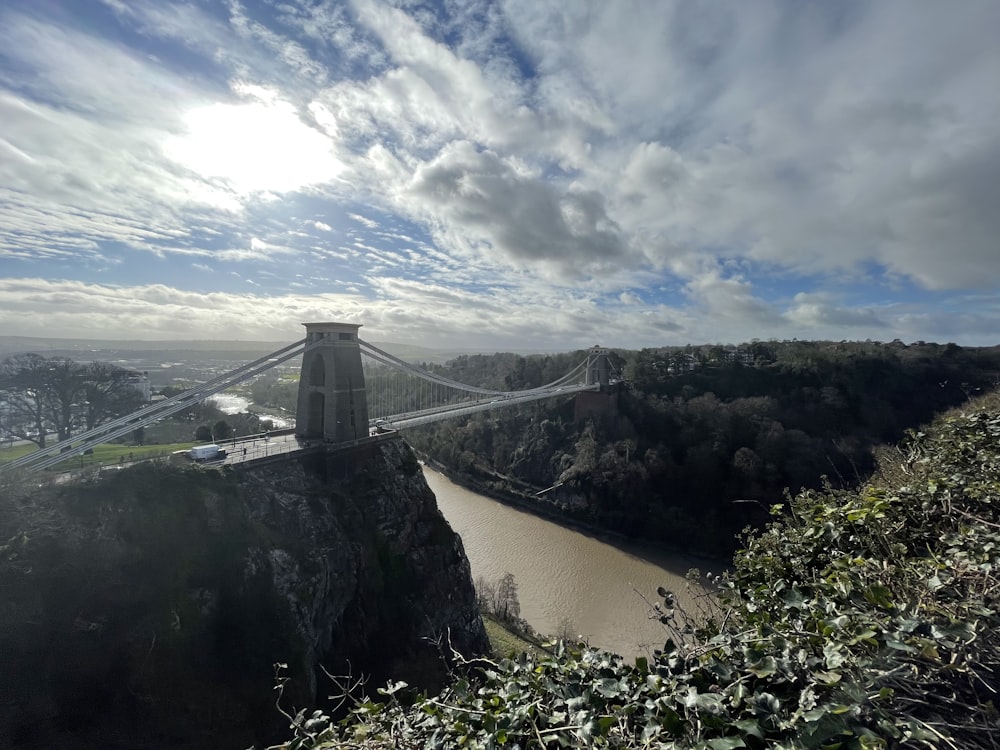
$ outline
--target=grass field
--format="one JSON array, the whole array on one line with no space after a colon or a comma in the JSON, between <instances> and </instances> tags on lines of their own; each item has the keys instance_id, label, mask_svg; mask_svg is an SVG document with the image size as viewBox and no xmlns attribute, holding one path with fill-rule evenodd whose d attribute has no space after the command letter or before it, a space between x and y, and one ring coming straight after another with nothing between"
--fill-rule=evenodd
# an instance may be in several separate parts
<instances>
[{"instance_id":1,"label":"grass field","mask_svg":"<svg viewBox=\"0 0 1000 750\"><path fill-rule=\"evenodd\" d=\"M0 448L0 463L4 463L21 457L36 450L36 446L32 444L20 445L7 448Z\"/></svg>"},{"instance_id":2,"label":"grass field","mask_svg":"<svg viewBox=\"0 0 1000 750\"><path fill-rule=\"evenodd\" d=\"M504 627L490 615L484 613L482 617L491 645L493 655L497 657L506 657L524 652L528 652L538 656L544 651L540 644L525 639Z\"/></svg>"},{"instance_id":3,"label":"grass field","mask_svg":"<svg viewBox=\"0 0 1000 750\"><path fill-rule=\"evenodd\" d=\"M137 446L128 446L120 444L102 444L94 447L92 454L72 457L48 470L57 472L83 468L105 466L166 456L178 450L185 450L196 444L192 442ZM34 445L23 445L0 449L0 465L37 450Z\"/></svg>"}]
</instances>

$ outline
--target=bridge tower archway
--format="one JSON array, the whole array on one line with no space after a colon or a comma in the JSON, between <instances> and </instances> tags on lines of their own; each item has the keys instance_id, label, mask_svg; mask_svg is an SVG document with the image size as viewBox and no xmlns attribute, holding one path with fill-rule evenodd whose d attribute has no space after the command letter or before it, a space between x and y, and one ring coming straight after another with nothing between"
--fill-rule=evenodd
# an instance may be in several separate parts
<instances>
[{"instance_id":1,"label":"bridge tower archway","mask_svg":"<svg viewBox=\"0 0 1000 750\"><path fill-rule=\"evenodd\" d=\"M368 436L368 410L358 333L360 325L330 322L318 323L304 323L307 333L300 374L295 435L308 439L320 439L335 443L348 442Z\"/></svg>"},{"instance_id":2,"label":"bridge tower archway","mask_svg":"<svg viewBox=\"0 0 1000 750\"><path fill-rule=\"evenodd\" d=\"M325 395L321 392L309 392L309 398L307 418L302 437L318 438L323 436L325 429Z\"/></svg>"},{"instance_id":3,"label":"bridge tower archway","mask_svg":"<svg viewBox=\"0 0 1000 750\"><path fill-rule=\"evenodd\" d=\"M324 386L326 379L326 370L323 358L322 353L317 353L313 360L309 373L309 385L314 386Z\"/></svg>"},{"instance_id":4,"label":"bridge tower archway","mask_svg":"<svg viewBox=\"0 0 1000 750\"><path fill-rule=\"evenodd\" d=\"M586 383L589 385L600 385L602 389L606 389L610 382L610 363L609 359L610 349L599 346L593 346L588 351Z\"/></svg>"}]
</instances>

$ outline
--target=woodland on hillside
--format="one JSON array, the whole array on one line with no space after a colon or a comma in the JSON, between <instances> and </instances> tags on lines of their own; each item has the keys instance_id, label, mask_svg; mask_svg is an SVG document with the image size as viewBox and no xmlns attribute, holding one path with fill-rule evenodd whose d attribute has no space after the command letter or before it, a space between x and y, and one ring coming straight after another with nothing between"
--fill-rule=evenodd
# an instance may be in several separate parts
<instances>
[{"instance_id":1,"label":"woodland on hillside","mask_svg":"<svg viewBox=\"0 0 1000 750\"><path fill-rule=\"evenodd\" d=\"M578 415L571 396L428 426L408 433L408 441L462 479L539 490L562 485L546 495L546 508L598 528L712 554L730 553L738 530L766 519L766 508L783 501L787 489L854 486L871 473L874 447L893 442L939 413L994 385L1000 373L1000 348L965 348L952 344L788 341L758 342L737 347L680 347L614 352L614 359L622 379L607 397L614 407L588 415ZM585 356L580 352L548 356L466 355L437 368L442 375L471 384L506 389L533 388L557 378Z\"/></svg>"},{"instance_id":2,"label":"woodland on hillside","mask_svg":"<svg viewBox=\"0 0 1000 750\"><path fill-rule=\"evenodd\" d=\"M689 584L702 594L696 612L683 609L674 592L659 588L649 611L664 627L664 647L633 662L582 644L556 643L552 653L509 654L467 662L441 694L403 700L406 684L397 681L359 697L347 693L341 680L330 687L352 711L340 722L320 713L291 716L293 737L283 750L383 749L404 747L527 748L672 748L696 750L884 750L898 748L995 750L1000 730L996 691L1000 672L1000 503L1000 392L971 402L907 437L896 450L879 452L878 469L869 482L848 492L831 488L804 492L774 510L767 528L747 534L730 572L713 578L711 593L694 574Z\"/></svg>"}]
</instances>

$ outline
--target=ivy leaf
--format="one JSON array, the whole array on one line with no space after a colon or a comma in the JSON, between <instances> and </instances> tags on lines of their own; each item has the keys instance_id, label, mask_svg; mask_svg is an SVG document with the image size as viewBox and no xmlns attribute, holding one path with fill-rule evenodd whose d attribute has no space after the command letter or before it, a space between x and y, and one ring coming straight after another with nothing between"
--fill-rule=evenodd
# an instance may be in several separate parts
<instances>
[{"instance_id":1,"label":"ivy leaf","mask_svg":"<svg viewBox=\"0 0 1000 750\"><path fill-rule=\"evenodd\" d=\"M764 736L762 729L756 720L741 720L734 722L734 725L742 734L755 737L762 740Z\"/></svg>"},{"instance_id":2,"label":"ivy leaf","mask_svg":"<svg viewBox=\"0 0 1000 750\"><path fill-rule=\"evenodd\" d=\"M601 695L611 698L619 696L621 693L621 685L618 680L611 678L603 678L597 683L596 688Z\"/></svg>"},{"instance_id":3,"label":"ivy leaf","mask_svg":"<svg viewBox=\"0 0 1000 750\"><path fill-rule=\"evenodd\" d=\"M607 736L611 728L616 722L616 718L611 716L603 716L598 719L599 731L602 736Z\"/></svg>"},{"instance_id":4,"label":"ivy leaf","mask_svg":"<svg viewBox=\"0 0 1000 750\"><path fill-rule=\"evenodd\" d=\"M892 592L884 586L879 584L874 584L864 591L864 598L871 603L886 609L892 609L894 606L892 599Z\"/></svg>"},{"instance_id":5,"label":"ivy leaf","mask_svg":"<svg viewBox=\"0 0 1000 750\"><path fill-rule=\"evenodd\" d=\"M782 593L781 598L785 605L791 609L801 609L806 600L806 598L798 588L793 587Z\"/></svg>"},{"instance_id":6,"label":"ivy leaf","mask_svg":"<svg viewBox=\"0 0 1000 750\"><path fill-rule=\"evenodd\" d=\"M845 661L845 657L842 651L841 645L830 640L823 648L823 652L828 669L832 670L842 665Z\"/></svg>"},{"instance_id":7,"label":"ivy leaf","mask_svg":"<svg viewBox=\"0 0 1000 750\"><path fill-rule=\"evenodd\" d=\"M646 723L640 736L641 743L647 743L660 732L660 726L655 720L651 720Z\"/></svg>"},{"instance_id":8,"label":"ivy leaf","mask_svg":"<svg viewBox=\"0 0 1000 750\"><path fill-rule=\"evenodd\" d=\"M717 694L711 693L699 693L696 689L692 687L684 698L684 705L688 708L703 710L713 714L721 713L721 703L720 698Z\"/></svg>"},{"instance_id":9,"label":"ivy leaf","mask_svg":"<svg viewBox=\"0 0 1000 750\"><path fill-rule=\"evenodd\" d=\"M763 678L774 674L777 670L777 664L775 660L772 656L767 656L757 662L748 666L747 670L758 677Z\"/></svg>"},{"instance_id":10,"label":"ivy leaf","mask_svg":"<svg viewBox=\"0 0 1000 750\"><path fill-rule=\"evenodd\" d=\"M390 696L403 689L408 687L408 683L401 681L393 683L390 682L385 688L378 688L377 692L382 695Z\"/></svg>"},{"instance_id":11,"label":"ivy leaf","mask_svg":"<svg viewBox=\"0 0 1000 750\"><path fill-rule=\"evenodd\" d=\"M759 714L765 715L768 714L775 714L779 712L781 708L781 700L772 694L767 692L763 692L755 696L755 703Z\"/></svg>"},{"instance_id":12,"label":"ivy leaf","mask_svg":"<svg viewBox=\"0 0 1000 750\"><path fill-rule=\"evenodd\" d=\"M736 748L745 748L747 747L743 739L738 737L725 737L710 739L707 742L707 746L713 750L733 750Z\"/></svg>"}]
</instances>

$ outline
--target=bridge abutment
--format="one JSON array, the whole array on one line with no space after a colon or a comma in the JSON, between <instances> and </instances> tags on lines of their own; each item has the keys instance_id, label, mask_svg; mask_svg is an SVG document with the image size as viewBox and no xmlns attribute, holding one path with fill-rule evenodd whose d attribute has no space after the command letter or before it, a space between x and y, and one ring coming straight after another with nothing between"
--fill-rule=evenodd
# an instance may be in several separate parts
<instances>
[{"instance_id":1,"label":"bridge abutment","mask_svg":"<svg viewBox=\"0 0 1000 750\"><path fill-rule=\"evenodd\" d=\"M368 407L358 334L360 325L334 322L304 323L307 332L299 382L295 435L305 439L322 439L327 442L342 443L368 437Z\"/></svg>"}]
</instances>

